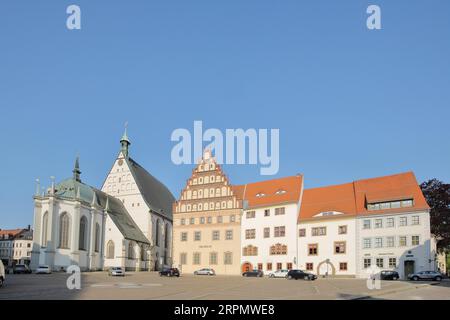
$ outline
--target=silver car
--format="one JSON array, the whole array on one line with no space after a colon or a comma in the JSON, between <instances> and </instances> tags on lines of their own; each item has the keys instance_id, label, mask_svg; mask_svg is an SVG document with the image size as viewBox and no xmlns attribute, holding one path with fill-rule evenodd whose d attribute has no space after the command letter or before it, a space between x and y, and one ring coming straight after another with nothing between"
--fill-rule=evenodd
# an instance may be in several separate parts
<instances>
[{"instance_id":1,"label":"silver car","mask_svg":"<svg viewBox=\"0 0 450 320\"><path fill-rule=\"evenodd\" d=\"M289 270L285 269L280 269L282 270L277 270L273 272L272 271L269 275L270 278L286 278L287 274L288 274Z\"/></svg>"},{"instance_id":2,"label":"silver car","mask_svg":"<svg viewBox=\"0 0 450 320\"><path fill-rule=\"evenodd\" d=\"M423 271L419 272L411 274L408 275L408 279L411 280L417 281L420 280L437 281L441 281L442 279L442 274L438 272L432 271Z\"/></svg>"},{"instance_id":3,"label":"silver car","mask_svg":"<svg viewBox=\"0 0 450 320\"><path fill-rule=\"evenodd\" d=\"M125 276L125 272L123 268L121 267L111 267L108 272L108 275L111 276Z\"/></svg>"},{"instance_id":4,"label":"silver car","mask_svg":"<svg viewBox=\"0 0 450 320\"><path fill-rule=\"evenodd\" d=\"M209 276L215 275L215 273L214 269L208 268L203 268L194 272L194 275L211 275Z\"/></svg>"}]
</instances>

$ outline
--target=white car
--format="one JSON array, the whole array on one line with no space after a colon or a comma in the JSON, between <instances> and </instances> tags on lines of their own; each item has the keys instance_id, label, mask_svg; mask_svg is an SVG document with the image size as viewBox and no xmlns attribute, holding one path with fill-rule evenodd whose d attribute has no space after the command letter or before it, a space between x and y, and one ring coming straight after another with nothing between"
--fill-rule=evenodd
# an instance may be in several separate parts
<instances>
[{"instance_id":1,"label":"white car","mask_svg":"<svg viewBox=\"0 0 450 320\"><path fill-rule=\"evenodd\" d=\"M270 278L286 278L287 274L288 274L289 270L285 269L280 269L282 270L278 270L271 273L269 275Z\"/></svg>"},{"instance_id":2,"label":"white car","mask_svg":"<svg viewBox=\"0 0 450 320\"><path fill-rule=\"evenodd\" d=\"M50 267L47 265L40 265L35 271L36 274L50 274L52 273Z\"/></svg>"},{"instance_id":3,"label":"white car","mask_svg":"<svg viewBox=\"0 0 450 320\"><path fill-rule=\"evenodd\" d=\"M215 275L215 273L214 269L208 268L205 268L198 270L194 272L194 275L211 275L209 276Z\"/></svg>"},{"instance_id":4,"label":"white car","mask_svg":"<svg viewBox=\"0 0 450 320\"><path fill-rule=\"evenodd\" d=\"M121 267L111 267L108 272L108 275L111 276L125 276L125 272L123 268Z\"/></svg>"},{"instance_id":5,"label":"white car","mask_svg":"<svg viewBox=\"0 0 450 320\"><path fill-rule=\"evenodd\" d=\"M0 259L0 286L1 288L5 280L5 269L2 261Z\"/></svg>"}]
</instances>

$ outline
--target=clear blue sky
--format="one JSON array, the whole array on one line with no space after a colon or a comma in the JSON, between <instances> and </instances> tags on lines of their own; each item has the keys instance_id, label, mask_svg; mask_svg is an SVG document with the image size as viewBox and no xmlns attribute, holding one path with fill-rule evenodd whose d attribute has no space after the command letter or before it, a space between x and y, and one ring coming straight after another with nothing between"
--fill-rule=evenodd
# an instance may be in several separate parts
<instances>
[{"instance_id":1,"label":"clear blue sky","mask_svg":"<svg viewBox=\"0 0 450 320\"><path fill-rule=\"evenodd\" d=\"M205 128L280 128L280 177L303 172L307 188L414 170L419 181L435 177L450 183L450 2L446 0L420 1L324 1L203 0L145 1L58 0L41 1L2 0L0 4L0 95L2 154L0 161L0 228L22 227L33 223L33 196L37 176L48 187L51 174L60 180L70 176L76 154L80 153L83 182L100 187L118 151L124 122L129 120L129 136L132 141L131 156L167 185L177 198L191 171L191 166L174 166L170 159L171 148L170 133L177 128L192 128L194 120L203 120ZM232 182L238 184L262 179L258 166L233 165L224 167ZM369 4L379 4L382 10L382 31L369 31L366 27L366 9ZM71 4L80 5L82 12L82 31L66 30L66 7Z\"/></svg>"}]
</instances>

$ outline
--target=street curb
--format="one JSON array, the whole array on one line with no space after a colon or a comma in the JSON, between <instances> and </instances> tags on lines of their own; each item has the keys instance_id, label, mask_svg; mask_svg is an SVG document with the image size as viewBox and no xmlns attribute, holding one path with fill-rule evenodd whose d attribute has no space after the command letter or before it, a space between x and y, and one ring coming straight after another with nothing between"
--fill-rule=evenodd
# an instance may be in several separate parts
<instances>
[{"instance_id":1,"label":"street curb","mask_svg":"<svg viewBox=\"0 0 450 320\"><path fill-rule=\"evenodd\" d=\"M422 288L429 286L439 285L441 283L437 282L432 282L434 283L422 284L416 284L409 287L396 289L388 291L381 292L377 294L369 295L362 296L350 299L351 300L363 300L375 297L379 297L385 295L397 293Z\"/></svg>"}]
</instances>

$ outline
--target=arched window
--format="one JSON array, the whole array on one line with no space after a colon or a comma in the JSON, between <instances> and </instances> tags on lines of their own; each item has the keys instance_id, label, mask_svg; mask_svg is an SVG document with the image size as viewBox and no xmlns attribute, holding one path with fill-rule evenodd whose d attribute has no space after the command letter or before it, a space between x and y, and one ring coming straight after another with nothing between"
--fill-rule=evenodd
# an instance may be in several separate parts
<instances>
[{"instance_id":1,"label":"arched window","mask_svg":"<svg viewBox=\"0 0 450 320\"><path fill-rule=\"evenodd\" d=\"M128 259L134 259L134 246L133 242L130 241L128 247Z\"/></svg>"},{"instance_id":2,"label":"arched window","mask_svg":"<svg viewBox=\"0 0 450 320\"><path fill-rule=\"evenodd\" d=\"M95 232L95 252L99 252L100 242L100 227L98 223L96 223Z\"/></svg>"},{"instance_id":3,"label":"arched window","mask_svg":"<svg viewBox=\"0 0 450 320\"><path fill-rule=\"evenodd\" d=\"M169 226L167 222L165 225L165 236L164 245L165 249L167 249L169 245Z\"/></svg>"},{"instance_id":4,"label":"arched window","mask_svg":"<svg viewBox=\"0 0 450 320\"><path fill-rule=\"evenodd\" d=\"M159 246L160 230L160 221L158 218L156 221L155 240L154 238L155 241L155 245L158 246Z\"/></svg>"},{"instance_id":5,"label":"arched window","mask_svg":"<svg viewBox=\"0 0 450 320\"><path fill-rule=\"evenodd\" d=\"M108 240L107 247L107 259L112 259L114 258L115 248L114 243L111 239L109 242Z\"/></svg>"},{"instance_id":6,"label":"arched window","mask_svg":"<svg viewBox=\"0 0 450 320\"><path fill-rule=\"evenodd\" d=\"M48 236L47 238L48 222L48 212L45 212L43 216L42 223L42 239L41 244L44 248L45 247L47 246Z\"/></svg>"},{"instance_id":7,"label":"arched window","mask_svg":"<svg viewBox=\"0 0 450 320\"><path fill-rule=\"evenodd\" d=\"M70 223L70 219L67 213L63 213L60 217L59 230L59 248L66 249L70 248L69 247L69 237Z\"/></svg>"},{"instance_id":8,"label":"arched window","mask_svg":"<svg viewBox=\"0 0 450 320\"><path fill-rule=\"evenodd\" d=\"M80 219L80 223L79 228L80 226L79 233L79 250L86 250L86 246L87 224L87 220L85 216L84 216Z\"/></svg>"}]
</instances>

